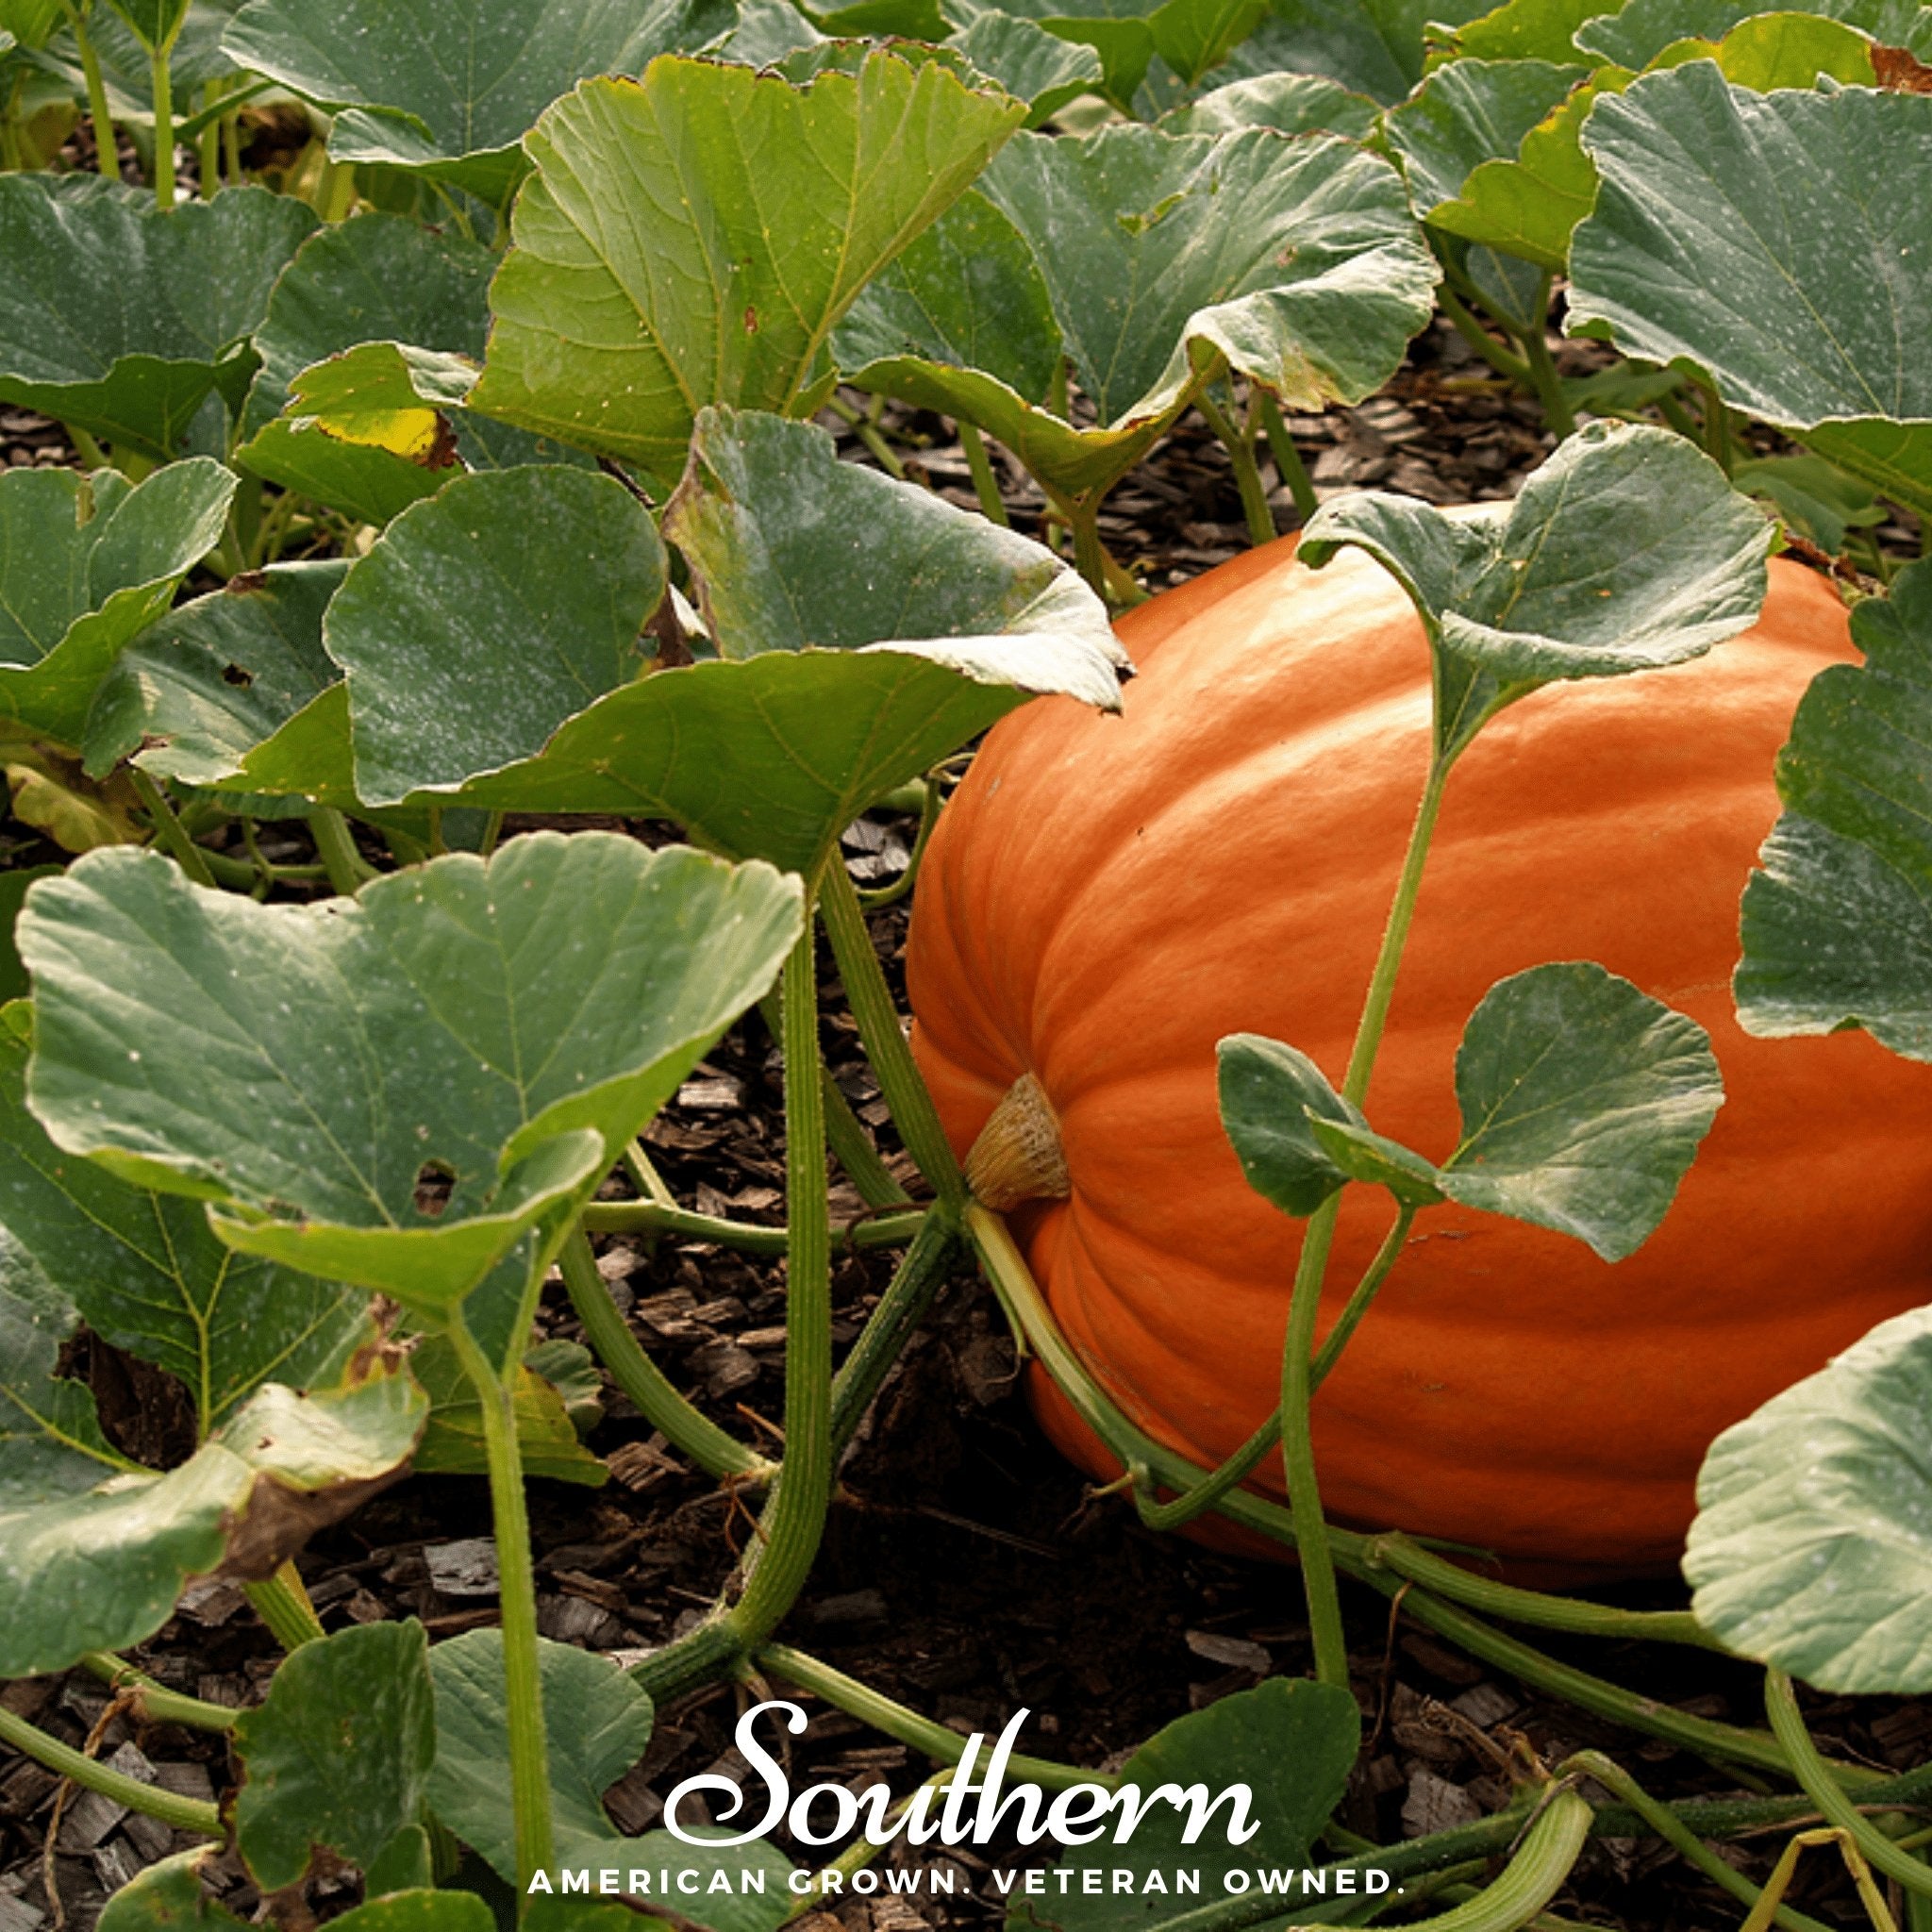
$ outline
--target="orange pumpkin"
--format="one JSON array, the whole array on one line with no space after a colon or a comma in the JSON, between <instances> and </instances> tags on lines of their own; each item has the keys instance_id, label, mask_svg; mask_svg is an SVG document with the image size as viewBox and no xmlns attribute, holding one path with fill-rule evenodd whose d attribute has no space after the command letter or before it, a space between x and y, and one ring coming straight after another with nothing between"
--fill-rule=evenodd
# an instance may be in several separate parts
<instances>
[{"instance_id":1,"label":"orange pumpkin","mask_svg":"<svg viewBox=\"0 0 1932 1932\"><path fill-rule=\"evenodd\" d=\"M1673 1564L1693 1511L1693 1477L1711 1438L1885 1318L1932 1295L1932 1078L1860 1035L1761 1041L1740 1031L1730 998L1740 891L1778 810L1773 761L1809 678L1854 653L1838 596L1819 575L1776 559L1760 624L1688 666L1537 692L1494 721L1453 774L1366 1111L1377 1130L1441 1158L1457 1139L1452 1060L1466 1019L1493 981L1546 960L1596 959L1709 1029L1728 1097L1663 1226L1636 1257L1613 1267L1566 1237L1452 1206L1428 1210L1314 1408L1314 1443L1329 1513L1362 1529L1399 1528L1489 1548L1550 1581L1642 1573ZM1424 631L1394 580L1353 550L1313 574L1282 542L1253 553L1134 611L1120 633L1141 667L1120 720L1041 699L997 726L941 821L920 876L908 961L917 1058L962 1156L1013 1083L1034 1075L1057 1126L1069 1193L1020 1208L1014 1224L1067 1338L1126 1415L1203 1466L1225 1458L1276 1402L1288 1292L1301 1229L1249 1190L1217 1118L1216 1041L1251 1030L1299 1045L1339 1084L1426 767L1430 686ZM1347 1191L1322 1315L1331 1322L1392 1219L1385 1193ZM1036 1370L1032 1394L1047 1431L1078 1464L1109 1477L1119 1467ZM1279 1494L1278 1458L1254 1480Z\"/></svg>"}]
</instances>

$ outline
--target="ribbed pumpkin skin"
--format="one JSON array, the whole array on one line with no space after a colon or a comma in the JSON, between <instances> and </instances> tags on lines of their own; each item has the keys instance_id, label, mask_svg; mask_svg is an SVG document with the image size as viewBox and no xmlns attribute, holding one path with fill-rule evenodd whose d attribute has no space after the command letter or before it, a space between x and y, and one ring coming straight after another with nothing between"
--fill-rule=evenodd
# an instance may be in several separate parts
<instances>
[{"instance_id":1,"label":"ribbed pumpkin skin","mask_svg":"<svg viewBox=\"0 0 1932 1932\"><path fill-rule=\"evenodd\" d=\"M1674 1563L1693 1510L1693 1476L1711 1438L1883 1319L1932 1296L1932 1078L1857 1034L1770 1042L1740 1032L1729 998L1741 888L1777 811L1773 761L1809 678L1853 652L1837 597L1819 576L1778 559L1760 625L1686 667L1538 692L1492 723L1452 776L1367 1111L1374 1127L1439 1158L1456 1144L1453 1057L1467 1017L1494 980L1547 960L1596 959L1709 1029L1728 1098L1668 1218L1636 1257L1612 1267L1567 1238L1450 1206L1429 1210L1315 1407L1315 1445L1329 1512L1362 1528L1397 1527L1490 1548L1546 1580L1645 1573ZM962 1155L1010 1082L1033 1071L1060 1119L1073 1197L1023 1209L1015 1222L1060 1324L1121 1407L1152 1435L1208 1465L1230 1454L1273 1407L1298 1228L1249 1190L1217 1120L1215 1041L1242 1029L1292 1041L1340 1082L1426 766L1427 646L1405 596L1378 567L1353 551L1311 574L1281 543L1252 554L1135 611L1120 628L1141 669L1118 720L1041 699L997 726L939 824L919 880L908 962L917 1057ZM1323 1318L1331 1321L1391 1219L1386 1194L1348 1191ZM1059 1446L1096 1474L1118 1468L1036 1371L1034 1399Z\"/></svg>"}]
</instances>

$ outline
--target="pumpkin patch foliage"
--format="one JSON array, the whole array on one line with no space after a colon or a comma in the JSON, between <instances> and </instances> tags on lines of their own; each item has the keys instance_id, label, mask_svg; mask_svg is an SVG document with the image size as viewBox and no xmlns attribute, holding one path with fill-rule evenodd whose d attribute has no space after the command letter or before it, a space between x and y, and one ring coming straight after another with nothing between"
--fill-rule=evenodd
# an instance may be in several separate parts
<instances>
[{"instance_id":1,"label":"pumpkin patch foliage","mask_svg":"<svg viewBox=\"0 0 1932 1932\"><path fill-rule=\"evenodd\" d=\"M0 1696L0 1744L159 1834L97 1917L104 1932L240 1924L237 1882L291 1932L617 1932L632 1922L765 1932L969 1842L965 1800L1017 1790L1027 1854L999 1885L1012 1932L1235 1932L1251 1924L1562 1928L1593 1837L1686 1858L1749 1932L1798 1926L1799 1851L1828 1843L1844 1883L1802 1893L1835 1924L1932 1926L1931 1763L1883 1774L1812 1736L1797 1690L1932 1696L1932 8L1893 0L0 0L0 428L45 421L56 455L0 472L0 1679L91 1674L139 1724L202 1730L224 1747L208 1799L152 1782L36 1723L38 1691ZM1098 1769L970 1740L790 1641L871 1413L948 1279L981 1276L1042 1429L1122 1519L1273 1559L1295 1671L1208 1627L1187 1641L1245 1671ZM602 1657L540 1607L532 1511L640 1469L698 1471L736 1559L712 1596L669 1584L660 1646ZM782 1421L699 1404L605 1272L617 1235L704 1274L733 1250L784 1258ZM1387 393L1530 397L1544 425L1537 466L1473 506L1340 486L1308 461L1309 420ZM481 1613L390 1621L309 1597L304 1551L420 1474L489 1510ZM650 1136L680 1088L741 1111L704 1058L741 1023L767 1027L783 1104L783 1216L666 1185ZM1251 553L1156 597L1114 493L1195 425L1241 507ZM1406 1626L1585 1719L1605 1748L1539 1750L1492 1716L1392 1710L1363 1664ZM281 1650L238 1710L148 1674L176 1609L231 1586ZM1375 1780L1436 1724L1481 1736L1490 1796L1374 1840ZM789 1686L932 1773L789 1792ZM738 1750L670 1788L684 1710L737 1693ZM833 1322L836 1210L845 1244L895 1257L863 1324ZM898 879L863 892L845 854L887 811L917 816ZM1666 1804L1643 1788L1654 1745L1715 1766L1724 1795ZM1763 1675L1764 1725L1704 1715L1696 1670ZM820 1008L834 977L878 1100L854 1110ZM868 915L910 893L903 1013ZM1617 1681L1636 1643L1678 1648L1675 1702ZM936 419L962 459L954 488L918 460Z\"/></svg>"}]
</instances>

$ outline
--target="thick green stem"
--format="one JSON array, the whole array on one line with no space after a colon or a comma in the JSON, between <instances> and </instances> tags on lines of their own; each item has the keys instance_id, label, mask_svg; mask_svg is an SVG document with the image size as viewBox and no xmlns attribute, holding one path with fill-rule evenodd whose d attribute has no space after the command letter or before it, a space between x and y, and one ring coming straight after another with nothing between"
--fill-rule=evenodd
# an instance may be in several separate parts
<instances>
[{"instance_id":1,"label":"thick green stem","mask_svg":"<svg viewBox=\"0 0 1932 1932\"><path fill-rule=\"evenodd\" d=\"M821 894L825 926L865 1051L905 1145L941 1201L957 1210L966 1197L963 1178L930 1095L918 1070L849 874L836 858L826 867Z\"/></svg>"},{"instance_id":2,"label":"thick green stem","mask_svg":"<svg viewBox=\"0 0 1932 1932\"><path fill-rule=\"evenodd\" d=\"M1378 1290L1401 1254L1417 1210L1415 1207L1403 1203L1387 1236L1316 1354L1310 1375L1311 1391L1319 1388L1340 1359L1343 1350L1372 1304Z\"/></svg>"},{"instance_id":3,"label":"thick green stem","mask_svg":"<svg viewBox=\"0 0 1932 1932\"><path fill-rule=\"evenodd\" d=\"M292 1560L284 1562L275 1575L265 1580L244 1584L244 1595L286 1653L325 1638L325 1632Z\"/></svg>"},{"instance_id":4,"label":"thick green stem","mask_svg":"<svg viewBox=\"0 0 1932 1932\"><path fill-rule=\"evenodd\" d=\"M458 1310L446 1328L454 1352L478 1400L488 1469L498 1570L509 1765L519 1897L526 1896L531 1877L555 1863L545 1721L539 1663L535 1580L512 1389L492 1366Z\"/></svg>"},{"instance_id":5,"label":"thick green stem","mask_svg":"<svg viewBox=\"0 0 1932 1932\"><path fill-rule=\"evenodd\" d=\"M177 861L188 877L195 883L211 888L216 884L206 856L190 837L175 814L163 791L149 774L132 763L126 768L137 796L151 819L157 841Z\"/></svg>"},{"instance_id":6,"label":"thick green stem","mask_svg":"<svg viewBox=\"0 0 1932 1932\"><path fill-rule=\"evenodd\" d=\"M981 433L977 426L962 418L957 420L956 425L983 515L1001 527L1009 526L1009 520Z\"/></svg>"},{"instance_id":7,"label":"thick green stem","mask_svg":"<svg viewBox=\"0 0 1932 1932\"><path fill-rule=\"evenodd\" d=\"M1699 378L1695 386L1699 392L1704 422L1704 439L1707 454L1729 475L1733 461L1733 451L1727 411L1713 383Z\"/></svg>"},{"instance_id":8,"label":"thick green stem","mask_svg":"<svg viewBox=\"0 0 1932 1932\"><path fill-rule=\"evenodd\" d=\"M1561 1768L1563 1774L1588 1775L1633 1808L1657 1835L1672 1845L1692 1867L1751 1909L1757 1907L1761 1890L1718 1856L1664 1805L1650 1796L1625 1770L1601 1752L1586 1750L1569 1758ZM1779 1906L1774 1922L1790 1932L1830 1932L1821 1923L1792 1908Z\"/></svg>"},{"instance_id":9,"label":"thick green stem","mask_svg":"<svg viewBox=\"0 0 1932 1932\"><path fill-rule=\"evenodd\" d=\"M1869 1795L1861 1790L1856 1804L1819 1752L1804 1722L1790 1675L1773 1667L1766 1674L1765 1702L1768 1718L1796 1780L1827 1823L1849 1835L1872 1865L1915 1895L1932 1897L1932 1868L1900 1848L1871 1823L1858 1807Z\"/></svg>"},{"instance_id":10,"label":"thick green stem","mask_svg":"<svg viewBox=\"0 0 1932 1932\"><path fill-rule=\"evenodd\" d=\"M765 1644L758 1648L753 1659L760 1673L769 1673L824 1699L826 1703L943 1765L956 1765L963 1755L966 1740L955 1731L924 1717L804 1652L784 1645ZM1097 1784L1108 1790L1118 1789L1119 1776L1091 1769L1016 1755L1008 1760L1008 1774L1013 1782L1030 1784L1057 1792L1080 1784Z\"/></svg>"},{"instance_id":11,"label":"thick green stem","mask_svg":"<svg viewBox=\"0 0 1932 1932\"><path fill-rule=\"evenodd\" d=\"M378 876L377 871L364 859L356 845L348 824L341 812L329 808L318 807L308 812L308 821L319 856L338 894L352 895L363 885Z\"/></svg>"},{"instance_id":12,"label":"thick green stem","mask_svg":"<svg viewBox=\"0 0 1932 1932\"><path fill-rule=\"evenodd\" d=\"M1252 418L1241 427L1205 391L1195 397L1196 408L1228 455L1238 487L1250 542L1256 546L1273 541L1278 535L1256 461L1254 447L1254 425Z\"/></svg>"},{"instance_id":13,"label":"thick green stem","mask_svg":"<svg viewBox=\"0 0 1932 1932\"><path fill-rule=\"evenodd\" d=\"M661 1431L670 1443L712 1477L767 1484L776 1473L774 1467L699 1411L675 1389L640 1344L597 1271L589 1242L580 1226L568 1236L558 1258L565 1286L591 1346L620 1389L652 1425Z\"/></svg>"},{"instance_id":14,"label":"thick green stem","mask_svg":"<svg viewBox=\"0 0 1932 1932\"><path fill-rule=\"evenodd\" d=\"M1068 525L1074 540L1075 567L1095 593L1104 600L1109 599L1110 561L1098 531L1098 501L1082 499L1068 508Z\"/></svg>"},{"instance_id":15,"label":"thick green stem","mask_svg":"<svg viewBox=\"0 0 1932 1932\"><path fill-rule=\"evenodd\" d=\"M806 1580L823 1535L832 1487L830 1237L825 1180L825 1148L819 1056L815 931L811 920L787 959L781 988L786 1106L788 1224L785 1454L747 1563L743 1591L727 1616L740 1653L763 1641L788 1612ZM843 876L836 858L827 870Z\"/></svg>"},{"instance_id":16,"label":"thick green stem","mask_svg":"<svg viewBox=\"0 0 1932 1932\"><path fill-rule=\"evenodd\" d=\"M1320 507L1313 481L1285 423L1277 402L1271 392L1264 389L1257 391L1260 422L1282 483L1289 489L1301 523L1306 524Z\"/></svg>"},{"instance_id":17,"label":"thick green stem","mask_svg":"<svg viewBox=\"0 0 1932 1932\"><path fill-rule=\"evenodd\" d=\"M853 1437L891 1366L924 1319L950 1268L959 1229L948 1212L935 1208L923 1218L917 1235L833 1381L831 1432L835 1460Z\"/></svg>"},{"instance_id":18,"label":"thick green stem","mask_svg":"<svg viewBox=\"0 0 1932 1932\"><path fill-rule=\"evenodd\" d=\"M217 1806L180 1795L120 1774L37 1728L0 1705L0 1741L82 1787L177 1829L219 1840L226 1835Z\"/></svg>"},{"instance_id":19,"label":"thick green stem","mask_svg":"<svg viewBox=\"0 0 1932 1932\"><path fill-rule=\"evenodd\" d=\"M1590 1833L1592 1813L1588 1803L1573 1790L1557 1790L1530 1826L1520 1847L1501 1875L1476 1897L1443 1914L1415 1922L1411 1932L1514 1932L1529 1924L1565 1884Z\"/></svg>"},{"instance_id":20,"label":"thick green stem","mask_svg":"<svg viewBox=\"0 0 1932 1932\"><path fill-rule=\"evenodd\" d=\"M903 462L885 441L870 416L847 404L841 396L834 394L827 405L854 432L885 471L897 481L907 480Z\"/></svg>"},{"instance_id":21,"label":"thick green stem","mask_svg":"<svg viewBox=\"0 0 1932 1932\"><path fill-rule=\"evenodd\" d=\"M91 1674L128 1698L143 1722L169 1723L217 1733L232 1730L242 1712L172 1690L111 1653L96 1651L85 1654L78 1661Z\"/></svg>"},{"instance_id":22,"label":"thick green stem","mask_svg":"<svg viewBox=\"0 0 1932 1932\"><path fill-rule=\"evenodd\" d=\"M1564 392L1549 348L1544 328L1553 279L1546 274L1541 284L1534 323L1519 333L1532 387L1541 402L1547 426L1560 441L1574 433L1576 426L1574 413Z\"/></svg>"},{"instance_id":23,"label":"thick green stem","mask_svg":"<svg viewBox=\"0 0 1932 1932\"><path fill-rule=\"evenodd\" d=\"M1511 355L1497 342L1451 290L1442 286L1438 291L1440 304L1459 335L1496 372L1525 389L1535 389L1534 378L1527 363Z\"/></svg>"},{"instance_id":24,"label":"thick green stem","mask_svg":"<svg viewBox=\"0 0 1932 1932\"><path fill-rule=\"evenodd\" d=\"M212 200L221 188L220 151L221 121L218 117L206 122L196 142L200 197L205 200ZM223 82L212 79L205 85L203 95L204 108L211 108L223 92Z\"/></svg>"},{"instance_id":25,"label":"thick green stem","mask_svg":"<svg viewBox=\"0 0 1932 1932\"><path fill-rule=\"evenodd\" d=\"M667 1235L716 1243L747 1253L775 1255L787 1253L789 1235L787 1227L758 1225L704 1214L652 1201L591 1202L582 1212L582 1224L588 1231ZM856 1222L839 1236L840 1241L858 1249L901 1245L914 1239L925 1218L924 1209L911 1208L906 1211Z\"/></svg>"},{"instance_id":26,"label":"thick green stem","mask_svg":"<svg viewBox=\"0 0 1932 1932\"><path fill-rule=\"evenodd\" d=\"M90 116L97 148L96 170L104 178L119 182L120 173L115 132L98 54L88 32L84 11L74 0L61 0L82 66L89 101Z\"/></svg>"},{"instance_id":27,"label":"thick green stem","mask_svg":"<svg viewBox=\"0 0 1932 1932\"><path fill-rule=\"evenodd\" d=\"M175 164L171 67L173 42L171 38L151 52L150 66L154 108L155 130L153 169L156 201L161 210L173 209L175 199Z\"/></svg>"}]
</instances>

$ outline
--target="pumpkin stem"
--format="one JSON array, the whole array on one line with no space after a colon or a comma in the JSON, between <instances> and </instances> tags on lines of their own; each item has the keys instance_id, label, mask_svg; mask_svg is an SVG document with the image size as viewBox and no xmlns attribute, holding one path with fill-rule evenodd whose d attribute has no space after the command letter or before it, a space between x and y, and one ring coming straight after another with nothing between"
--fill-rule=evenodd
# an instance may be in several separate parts
<instances>
[{"instance_id":1,"label":"pumpkin stem","mask_svg":"<svg viewBox=\"0 0 1932 1932\"><path fill-rule=\"evenodd\" d=\"M994 1212L1004 1212L1028 1200L1068 1197L1071 1186L1057 1118L1037 1078L1030 1073L1021 1075L997 1105L968 1155L964 1170L972 1193Z\"/></svg>"}]
</instances>

